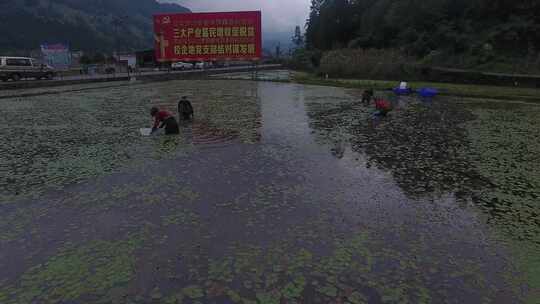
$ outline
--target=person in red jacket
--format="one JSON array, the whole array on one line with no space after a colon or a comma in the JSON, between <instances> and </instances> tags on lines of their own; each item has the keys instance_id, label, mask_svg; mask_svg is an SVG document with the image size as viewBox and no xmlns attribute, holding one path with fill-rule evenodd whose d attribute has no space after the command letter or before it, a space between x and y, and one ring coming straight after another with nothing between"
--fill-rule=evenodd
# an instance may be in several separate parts
<instances>
[{"instance_id":1,"label":"person in red jacket","mask_svg":"<svg viewBox=\"0 0 540 304\"><path fill-rule=\"evenodd\" d=\"M390 102L384 99L380 98L376 98L375 101L375 106L377 111L374 114L377 116L384 116L391 111L392 111L392 106Z\"/></svg>"},{"instance_id":2,"label":"person in red jacket","mask_svg":"<svg viewBox=\"0 0 540 304\"><path fill-rule=\"evenodd\" d=\"M150 113L154 120L154 124L152 129L152 133L154 133L160 128L165 128L165 134L179 134L179 126L173 114L169 112L164 110L160 110L156 107L152 107Z\"/></svg>"}]
</instances>

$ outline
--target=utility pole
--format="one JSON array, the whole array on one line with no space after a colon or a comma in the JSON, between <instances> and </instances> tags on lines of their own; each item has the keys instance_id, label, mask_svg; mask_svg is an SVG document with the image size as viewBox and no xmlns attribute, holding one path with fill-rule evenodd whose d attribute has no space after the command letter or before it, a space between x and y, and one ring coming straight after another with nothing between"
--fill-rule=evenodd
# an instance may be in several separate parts
<instances>
[{"instance_id":1,"label":"utility pole","mask_svg":"<svg viewBox=\"0 0 540 304\"><path fill-rule=\"evenodd\" d=\"M120 49L119 42L119 28L123 25L125 20L128 16L117 16L119 17L114 16L112 22L111 22L114 27L114 45L115 43L114 52L114 57L117 64L119 61L119 47ZM115 71L116 73L116 69L115 67ZM129 74L129 70L128 68L128 72ZM116 63L115 66L116 68Z\"/></svg>"}]
</instances>

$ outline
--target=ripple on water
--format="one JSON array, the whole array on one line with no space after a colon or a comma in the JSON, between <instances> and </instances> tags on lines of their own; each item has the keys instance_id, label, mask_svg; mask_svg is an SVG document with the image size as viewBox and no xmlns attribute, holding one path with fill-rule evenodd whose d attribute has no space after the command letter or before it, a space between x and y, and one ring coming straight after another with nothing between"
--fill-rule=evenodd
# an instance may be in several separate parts
<instances>
[{"instance_id":1,"label":"ripple on water","mask_svg":"<svg viewBox=\"0 0 540 304\"><path fill-rule=\"evenodd\" d=\"M2 206L0 242L0 303L45 302L135 302L193 303L210 301L242 303L446 303L519 302L534 292L523 295L522 286L534 287L535 267L522 274L522 265L537 266L534 254L538 206L527 200L538 193L537 167L523 165L537 154L533 137L524 131L534 129L539 112L520 108L492 109L466 101L436 99L429 106L413 99L400 100L400 109L381 121L369 118L372 110L358 103L359 91L334 88L236 81L176 81L61 94L4 100L0 124L11 126L3 136L1 171L11 173L0 178L3 194L13 203ZM151 123L146 111L153 104L174 111L176 99L184 94L190 96L196 110L196 122L183 127L180 137L140 137L137 129ZM519 235L524 235L517 250L512 242ZM19 123L5 117L23 117ZM508 147L518 142L519 152Z\"/></svg>"}]
</instances>

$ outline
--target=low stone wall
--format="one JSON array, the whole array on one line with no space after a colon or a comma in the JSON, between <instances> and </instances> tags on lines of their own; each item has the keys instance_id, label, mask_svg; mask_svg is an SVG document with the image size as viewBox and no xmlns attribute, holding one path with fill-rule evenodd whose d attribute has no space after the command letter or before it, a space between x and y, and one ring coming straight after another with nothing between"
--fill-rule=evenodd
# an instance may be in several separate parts
<instances>
[{"instance_id":1,"label":"low stone wall","mask_svg":"<svg viewBox=\"0 0 540 304\"><path fill-rule=\"evenodd\" d=\"M147 81L162 81L188 79L203 79L211 75L222 74L234 72L242 72L281 69L282 65L263 65L256 68L250 66L237 68L225 69L196 70L181 72L169 72L136 74L130 75L138 80ZM111 75L110 77L101 75L91 78L68 79L44 80L28 80L13 82L0 83L0 90L12 90L60 86L81 84L110 82L117 81L129 81L131 77L128 77L125 73L120 76Z\"/></svg>"},{"instance_id":2,"label":"low stone wall","mask_svg":"<svg viewBox=\"0 0 540 304\"><path fill-rule=\"evenodd\" d=\"M486 85L505 86L526 87L533 88L540 88L540 76L536 75L519 75L491 73L486 73L474 71L438 68L427 68L419 67L420 74L423 81L456 83L467 84L477 84Z\"/></svg>"},{"instance_id":3,"label":"low stone wall","mask_svg":"<svg viewBox=\"0 0 540 304\"><path fill-rule=\"evenodd\" d=\"M53 87L60 86L81 84L94 83L99 83L115 81L126 81L130 79L127 77L102 77L98 78L71 79L61 80L63 79L55 80L23 80L16 82L9 82L0 84L0 90L12 90L27 89L49 87Z\"/></svg>"}]
</instances>

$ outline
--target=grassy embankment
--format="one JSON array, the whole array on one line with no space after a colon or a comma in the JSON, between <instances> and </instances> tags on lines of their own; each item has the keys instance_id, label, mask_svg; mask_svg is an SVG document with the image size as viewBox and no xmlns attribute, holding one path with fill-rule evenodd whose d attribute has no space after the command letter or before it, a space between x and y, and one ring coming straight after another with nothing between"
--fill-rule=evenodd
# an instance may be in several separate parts
<instances>
[{"instance_id":1,"label":"grassy embankment","mask_svg":"<svg viewBox=\"0 0 540 304\"><path fill-rule=\"evenodd\" d=\"M472 165L485 180L490 180L496 187L489 191L477 193L477 196L487 202L495 200L500 203L500 212L492 222L496 228L496 237L508 245L517 269L523 276L508 279L516 282L516 286L527 286L523 296L524 303L537 303L540 296L540 260L537 255L538 245L533 241L528 240L527 237L534 239L537 234L533 215L523 216L523 214L534 214L536 206L534 200L538 182L538 166L526 159L534 160L538 154L535 139L537 126L534 122L538 114L537 107L505 106L502 102L500 108L481 108L472 111L478 118L466 124L471 146L479 156ZM436 87L445 95L487 99L519 101L540 103L540 90L536 89L443 83L411 82L412 87ZM370 88L378 90L389 90L396 86L396 81L387 81L348 79L325 79L305 72L293 72L292 81L300 84L321 85L361 89ZM521 188L523 192L515 191ZM508 212L505 208L513 209Z\"/></svg>"},{"instance_id":2,"label":"grassy embankment","mask_svg":"<svg viewBox=\"0 0 540 304\"><path fill-rule=\"evenodd\" d=\"M481 98L505 100L518 100L530 102L540 102L540 89L528 88L520 88L496 86L469 85L445 83L421 82L409 82L413 88L430 87L439 89L442 95L465 97ZM376 90L390 90L397 86L397 81L391 81L371 80L353 79L333 78L327 79L319 77L313 74L302 72L293 72L292 81L300 84L319 85L334 86L339 87L363 89L372 88Z\"/></svg>"}]
</instances>

